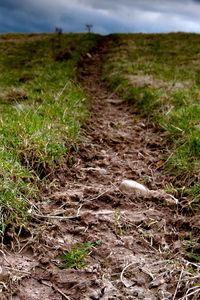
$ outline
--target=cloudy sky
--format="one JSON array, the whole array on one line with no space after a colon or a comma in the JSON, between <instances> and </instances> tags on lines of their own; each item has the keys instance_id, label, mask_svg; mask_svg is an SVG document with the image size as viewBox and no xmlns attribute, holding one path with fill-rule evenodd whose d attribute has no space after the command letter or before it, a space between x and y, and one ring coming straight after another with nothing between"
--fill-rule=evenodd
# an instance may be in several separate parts
<instances>
[{"instance_id":1,"label":"cloudy sky","mask_svg":"<svg viewBox=\"0 0 200 300\"><path fill-rule=\"evenodd\" d=\"M64 31L71 32L80 32L85 31L85 23L93 24L93 31L104 34L115 32L166 32L177 31L200 32L200 0L109 0L0 0L0 33L9 32L53 32L55 27L61 27Z\"/></svg>"}]
</instances>

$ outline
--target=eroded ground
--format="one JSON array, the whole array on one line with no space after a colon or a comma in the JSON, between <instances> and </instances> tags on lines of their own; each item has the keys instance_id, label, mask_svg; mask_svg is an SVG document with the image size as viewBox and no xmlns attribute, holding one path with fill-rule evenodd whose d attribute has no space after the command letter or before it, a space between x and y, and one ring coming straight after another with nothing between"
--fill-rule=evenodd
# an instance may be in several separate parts
<instances>
[{"instance_id":1,"label":"eroded ground","mask_svg":"<svg viewBox=\"0 0 200 300\"><path fill-rule=\"evenodd\" d=\"M111 41L105 39L105 46L101 46L96 52L88 55L80 66L79 78L91 99L91 116L89 122L82 131L82 141L78 149L73 149L68 160L68 166L59 171L54 179L44 192L43 199L34 206L34 226L31 230L32 237L25 233L19 244L13 243L14 256L4 247L0 257L1 261L1 268L0 280L2 288L0 299L27 300L48 299L56 300L67 299L75 300L82 299L151 299L198 299L198 287L194 285L199 281L199 266L195 263L189 262L182 253L183 241L188 239L190 230L198 224L194 220L181 215L176 205L168 206L163 199L156 197L142 196L134 193L128 194L121 191L119 187L122 179L131 179L146 185L151 190L162 190L170 181L161 172L162 158L165 153L164 133L158 131L156 127L147 120L141 119L134 110L124 103L114 94L107 91L100 79L100 66ZM72 249L77 244L90 242L90 247L84 268L60 269L60 255ZM193 294L187 298L185 294Z\"/></svg>"}]
</instances>

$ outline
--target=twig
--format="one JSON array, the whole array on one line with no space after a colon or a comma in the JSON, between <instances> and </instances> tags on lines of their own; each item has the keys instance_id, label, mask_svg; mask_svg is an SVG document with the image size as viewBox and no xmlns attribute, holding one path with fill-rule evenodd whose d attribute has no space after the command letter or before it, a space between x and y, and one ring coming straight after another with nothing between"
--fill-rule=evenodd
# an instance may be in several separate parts
<instances>
[{"instance_id":1,"label":"twig","mask_svg":"<svg viewBox=\"0 0 200 300\"><path fill-rule=\"evenodd\" d=\"M81 204L78 209L77 211L77 215L75 216L79 217L80 215L80 211L83 205Z\"/></svg>"},{"instance_id":2,"label":"twig","mask_svg":"<svg viewBox=\"0 0 200 300\"><path fill-rule=\"evenodd\" d=\"M2 253L3 258L10 266L10 264L7 259L6 256L6 255L3 250L0 250L0 253Z\"/></svg>"},{"instance_id":3,"label":"twig","mask_svg":"<svg viewBox=\"0 0 200 300\"><path fill-rule=\"evenodd\" d=\"M190 262L184 259L184 261L188 264L190 264L196 267L196 268L200 268L200 265Z\"/></svg>"},{"instance_id":4,"label":"twig","mask_svg":"<svg viewBox=\"0 0 200 300\"><path fill-rule=\"evenodd\" d=\"M184 130L180 128L173 125L170 126L176 129L181 132L184 132Z\"/></svg>"},{"instance_id":5,"label":"twig","mask_svg":"<svg viewBox=\"0 0 200 300\"><path fill-rule=\"evenodd\" d=\"M39 218L54 219L61 220L76 219L78 218L81 217L76 215L72 216L64 216L48 215L42 215L34 213L33 216L39 217Z\"/></svg>"},{"instance_id":6,"label":"twig","mask_svg":"<svg viewBox=\"0 0 200 300\"><path fill-rule=\"evenodd\" d=\"M154 247L142 236L141 237L141 238L149 247L150 248L154 251L157 252L161 253L159 252L161 251L159 251Z\"/></svg>"},{"instance_id":7,"label":"twig","mask_svg":"<svg viewBox=\"0 0 200 300\"><path fill-rule=\"evenodd\" d=\"M18 252L20 254L26 247L28 245L32 242L30 239L29 242L28 240L26 244L25 242L25 246L24 244Z\"/></svg>"},{"instance_id":8,"label":"twig","mask_svg":"<svg viewBox=\"0 0 200 300\"><path fill-rule=\"evenodd\" d=\"M183 273L183 266L178 280L175 292L172 300L176 300L175 299L179 286Z\"/></svg>"},{"instance_id":9,"label":"twig","mask_svg":"<svg viewBox=\"0 0 200 300\"><path fill-rule=\"evenodd\" d=\"M68 289L69 290L73 290L84 283L87 287L87 283L88 285L90 281L84 281L82 282L83 281L79 282Z\"/></svg>"},{"instance_id":10,"label":"twig","mask_svg":"<svg viewBox=\"0 0 200 300\"><path fill-rule=\"evenodd\" d=\"M22 249L19 249L18 253L20 254L26 247L28 245L32 243L36 240L37 237L35 237L37 236L33 237L33 234L30 239L29 237L29 240L20 248Z\"/></svg>"},{"instance_id":11,"label":"twig","mask_svg":"<svg viewBox=\"0 0 200 300\"><path fill-rule=\"evenodd\" d=\"M70 300L72 300L58 288L54 285L50 283L48 283L42 280L41 282L43 282L41 283L49 287L50 287L62 295L65 299Z\"/></svg>"},{"instance_id":12,"label":"twig","mask_svg":"<svg viewBox=\"0 0 200 300\"><path fill-rule=\"evenodd\" d=\"M152 273L147 270L143 268L140 268L141 271L146 274L150 276L153 281L155 279Z\"/></svg>"},{"instance_id":13,"label":"twig","mask_svg":"<svg viewBox=\"0 0 200 300\"><path fill-rule=\"evenodd\" d=\"M4 268L15 272L23 273L29 275L31 275L31 272L21 270L6 266L4 266Z\"/></svg>"},{"instance_id":14,"label":"twig","mask_svg":"<svg viewBox=\"0 0 200 300\"><path fill-rule=\"evenodd\" d=\"M87 199L83 202L88 201L86 202L91 201L92 201L97 199L105 194L110 191L114 189L112 188L110 188L108 189L97 196L93 198Z\"/></svg>"},{"instance_id":15,"label":"twig","mask_svg":"<svg viewBox=\"0 0 200 300\"><path fill-rule=\"evenodd\" d=\"M200 287L198 286L194 287L193 287L188 290L185 296L179 299L179 300L183 300L186 299L187 300L187 297L191 296L199 292L200 292ZM191 290L195 290L193 291L192 292L188 294L189 290L190 292Z\"/></svg>"},{"instance_id":16,"label":"twig","mask_svg":"<svg viewBox=\"0 0 200 300\"><path fill-rule=\"evenodd\" d=\"M52 287L66 299L69 300L72 300L58 288L54 286Z\"/></svg>"},{"instance_id":17,"label":"twig","mask_svg":"<svg viewBox=\"0 0 200 300\"><path fill-rule=\"evenodd\" d=\"M122 283L123 283L126 288L127 286L128 285L124 282L123 277L124 272L131 266L135 264L137 262L134 262L130 264L125 267L124 268L121 273L120 275L120 279Z\"/></svg>"},{"instance_id":18,"label":"twig","mask_svg":"<svg viewBox=\"0 0 200 300\"><path fill-rule=\"evenodd\" d=\"M171 261L169 260L160 260L162 261L158 261L151 264L151 266L158 265L158 264L171 263Z\"/></svg>"},{"instance_id":19,"label":"twig","mask_svg":"<svg viewBox=\"0 0 200 300\"><path fill-rule=\"evenodd\" d=\"M4 282L2 281L0 281L0 286L1 284L4 288L4 289L8 290L8 288Z\"/></svg>"},{"instance_id":20,"label":"twig","mask_svg":"<svg viewBox=\"0 0 200 300\"><path fill-rule=\"evenodd\" d=\"M157 170L162 167L166 164L168 164L166 163L170 160L174 153L172 152L168 157L166 160L165 162L164 160L164 164L163 162L162 166L157 167L155 170Z\"/></svg>"},{"instance_id":21,"label":"twig","mask_svg":"<svg viewBox=\"0 0 200 300\"><path fill-rule=\"evenodd\" d=\"M34 216L41 218L53 219L60 220L77 219L81 217L82 216L78 214L75 216L65 216L49 215L44 215L34 214ZM93 212L95 213L91 212L92 213L94 214L92 215L99 215L103 214L108 215L114 213L114 211L113 210L107 211L108 210L102 211L104 210L97 212Z\"/></svg>"}]
</instances>

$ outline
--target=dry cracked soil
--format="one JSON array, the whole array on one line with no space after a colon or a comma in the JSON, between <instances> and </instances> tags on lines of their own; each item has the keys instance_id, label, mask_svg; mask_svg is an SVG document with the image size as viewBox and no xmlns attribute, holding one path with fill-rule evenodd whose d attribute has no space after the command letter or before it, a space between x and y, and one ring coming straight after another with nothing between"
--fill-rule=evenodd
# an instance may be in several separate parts
<instances>
[{"instance_id":1,"label":"dry cracked soil","mask_svg":"<svg viewBox=\"0 0 200 300\"><path fill-rule=\"evenodd\" d=\"M32 236L25 233L18 243L11 244L12 248L4 246L0 257L1 263L0 284L1 288L0 299L27 300L98 299L107 300L122 299L169 300L180 299L198 299L197 293L185 298L185 295L196 291L195 284L199 278L196 272L190 272L189 268L199 268L185 259L182 250L182 241L192 226L192 219L186 218L179 213L176 205L168 206L164 199L136 193L126 193L120 189L120 184L123 179L131 179L146 185L151 190L162 190L170 180L161 173L160 163L166 150L164 135L156 126L147 120L140 117L134 109L126 104L113 93L107 90L104 83L100 80L102 62L113 40L105 38L99 47L85 57L79 67L79 79L81 84L85 89L89 97L91 114L87 123L82 130L82 137L77 150L75 147L68 158L68 165L59 170L50 184L45 189L41 200L35 206L34 224L31 229ZM63 253L69 253L74 249L74 245L89 245L84 265L80 269L76 264L72 267L65 269L60 267L60 258Z\"/></svg>"}]
</instances>

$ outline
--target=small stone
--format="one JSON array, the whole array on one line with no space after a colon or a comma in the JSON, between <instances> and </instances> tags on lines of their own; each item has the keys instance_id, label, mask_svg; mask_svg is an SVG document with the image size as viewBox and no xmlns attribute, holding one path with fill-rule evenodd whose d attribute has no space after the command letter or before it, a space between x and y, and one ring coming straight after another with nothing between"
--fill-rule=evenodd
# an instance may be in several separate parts
<instances>
[{"instance_id":1,"label":"small stone","mask_svg":"<svg viewBox=\"0 0 200 300\"><path fill-rule=\"evenodd\" d=\"M163 294L165 299L170 300L174 297L173 296L170 292L165 291Z\"/></svg>"},{"instance_id":2,"label":"small stone","mask_svg":"<svg viewBox=\"0 0 200 300\"><path fill-rule=\"evenodd\" d=\"M158 291L158 296L160 300L170 300L174 297L173 296L171 293L161 289Z\"/></svg>"},{"instance_id":3,"label":"small stone","mask_svg":"<svg viewBox=\"0 0 200 300\"><path fill-rule=\"evenodd\" d=\"M8 281L10 276L9 272L4 269L1 267L0 268L0 281L3 282L7 282Z\"/></svg>"},{"instance_id":4,"label":"small stone","mask_svg":"<svg viewBox=\"0 0 200 300\"><path fill-rule=\"evenodd\" d=\"M139 292L137 297L138 297L139 300L143 300L144 298L144 293L143 292Z\"/></svg>"},{"instance_id":5,"label":"small stone","mask_svg":"<svg viewBox=\"0 0 200 300\"><path fill-rule=\"evenodd\" d=\"M141 275L141 273L136 273L135 276L135 281L139 287L140 285L141 287L145 285L147 280L146 280L145 276Z\"/></svg>"},{"instance_id":6,"label":"small stone","mask_svg":"<svg viewBox=\"0 0 200 300\"><path fill-rule=\"evenodd\" d=\"M86 169L89 173L95 173L103 176L108 174L108 172L105 168L95 167L90 167Z\"/></svg>"},{"instance_id":7,"label":"small stone","mask_svg":"<svg viewBox=\"0 0 200 300\"><path fill-rule=\"evenodd\" d=\"M150 290L152 288L153 288L157 287L165 283L165 280L162 278L158 278L160 279L156 279L152 281L149 285Z\"/></svg>"},{"instance_id":8,"label":"small stone","mask_svg":"<svg viewBox=\"0 0 200 300\"><path fill-rule=\"evenodd\" d=\"M91 59L92 57L92 56L89 52L85 54L87 55L87 57Z\"/></svg>"},{"instance_id":9,"label":"small stone","mask_svg":"<svg viewBox=\"0 0 200 300\"><path fill-rule=\"evenodd\" d=\"M180 249L182 245L181 244L180 240L178 240L174 242L173 245L174 251L177 251L177 253Z\"/></svg>"},{"instance_id":10,"label":"small stone","mask_svg":"<svg viewBox=\"0 0 200 300\"><path fill-rule=\"evenodd\" d=\"M39 261L40 261L41 264L48 264L49 262L49 258L47 257L41 257Z\"/></svg>"},{"instance_id":11,"label":"small stone","mask_svg":"<svg viewBox=\"0 0 200 300\"><path fill-rule=\"evenodd\" d=\"M133 296L137 297L137 298L142 300L143 298L144 300L144 293L140 290L139 289L135 289L132 294Z\"/></svg>"},{"instance_id":12,"label":"small stone","mask_svg":"<svg viewBox=\"0 0 200 300\"><path fill-rule=\"evenodd\" d=\"M98 300L100 295L99 294L99 293L95 291L90 295L90 299L94 300Z\"/></svg>"},{"instance_id":13,"label":"small stone","mask_svg":"<svg viewBox=\"0 0 200 300\"><path fill-rule=\"evenodd\" d=\"M133 193L137 193L135 192L142 194L147 194L149 193L149 189L147 188L143 185L133 180L123 180L120 185L120 189L122 192Z\"/></svg>"},{"instance_id":14,"label":"small stone","mask_svg":"<svg viewBox=\"0 0 200 300\"><path fill-rule=\"evenodd\" d=\"M137 296L136 297L138 296L138 291L136 290L133 291L133 296Z\"/></svg>"}]
</instances>

